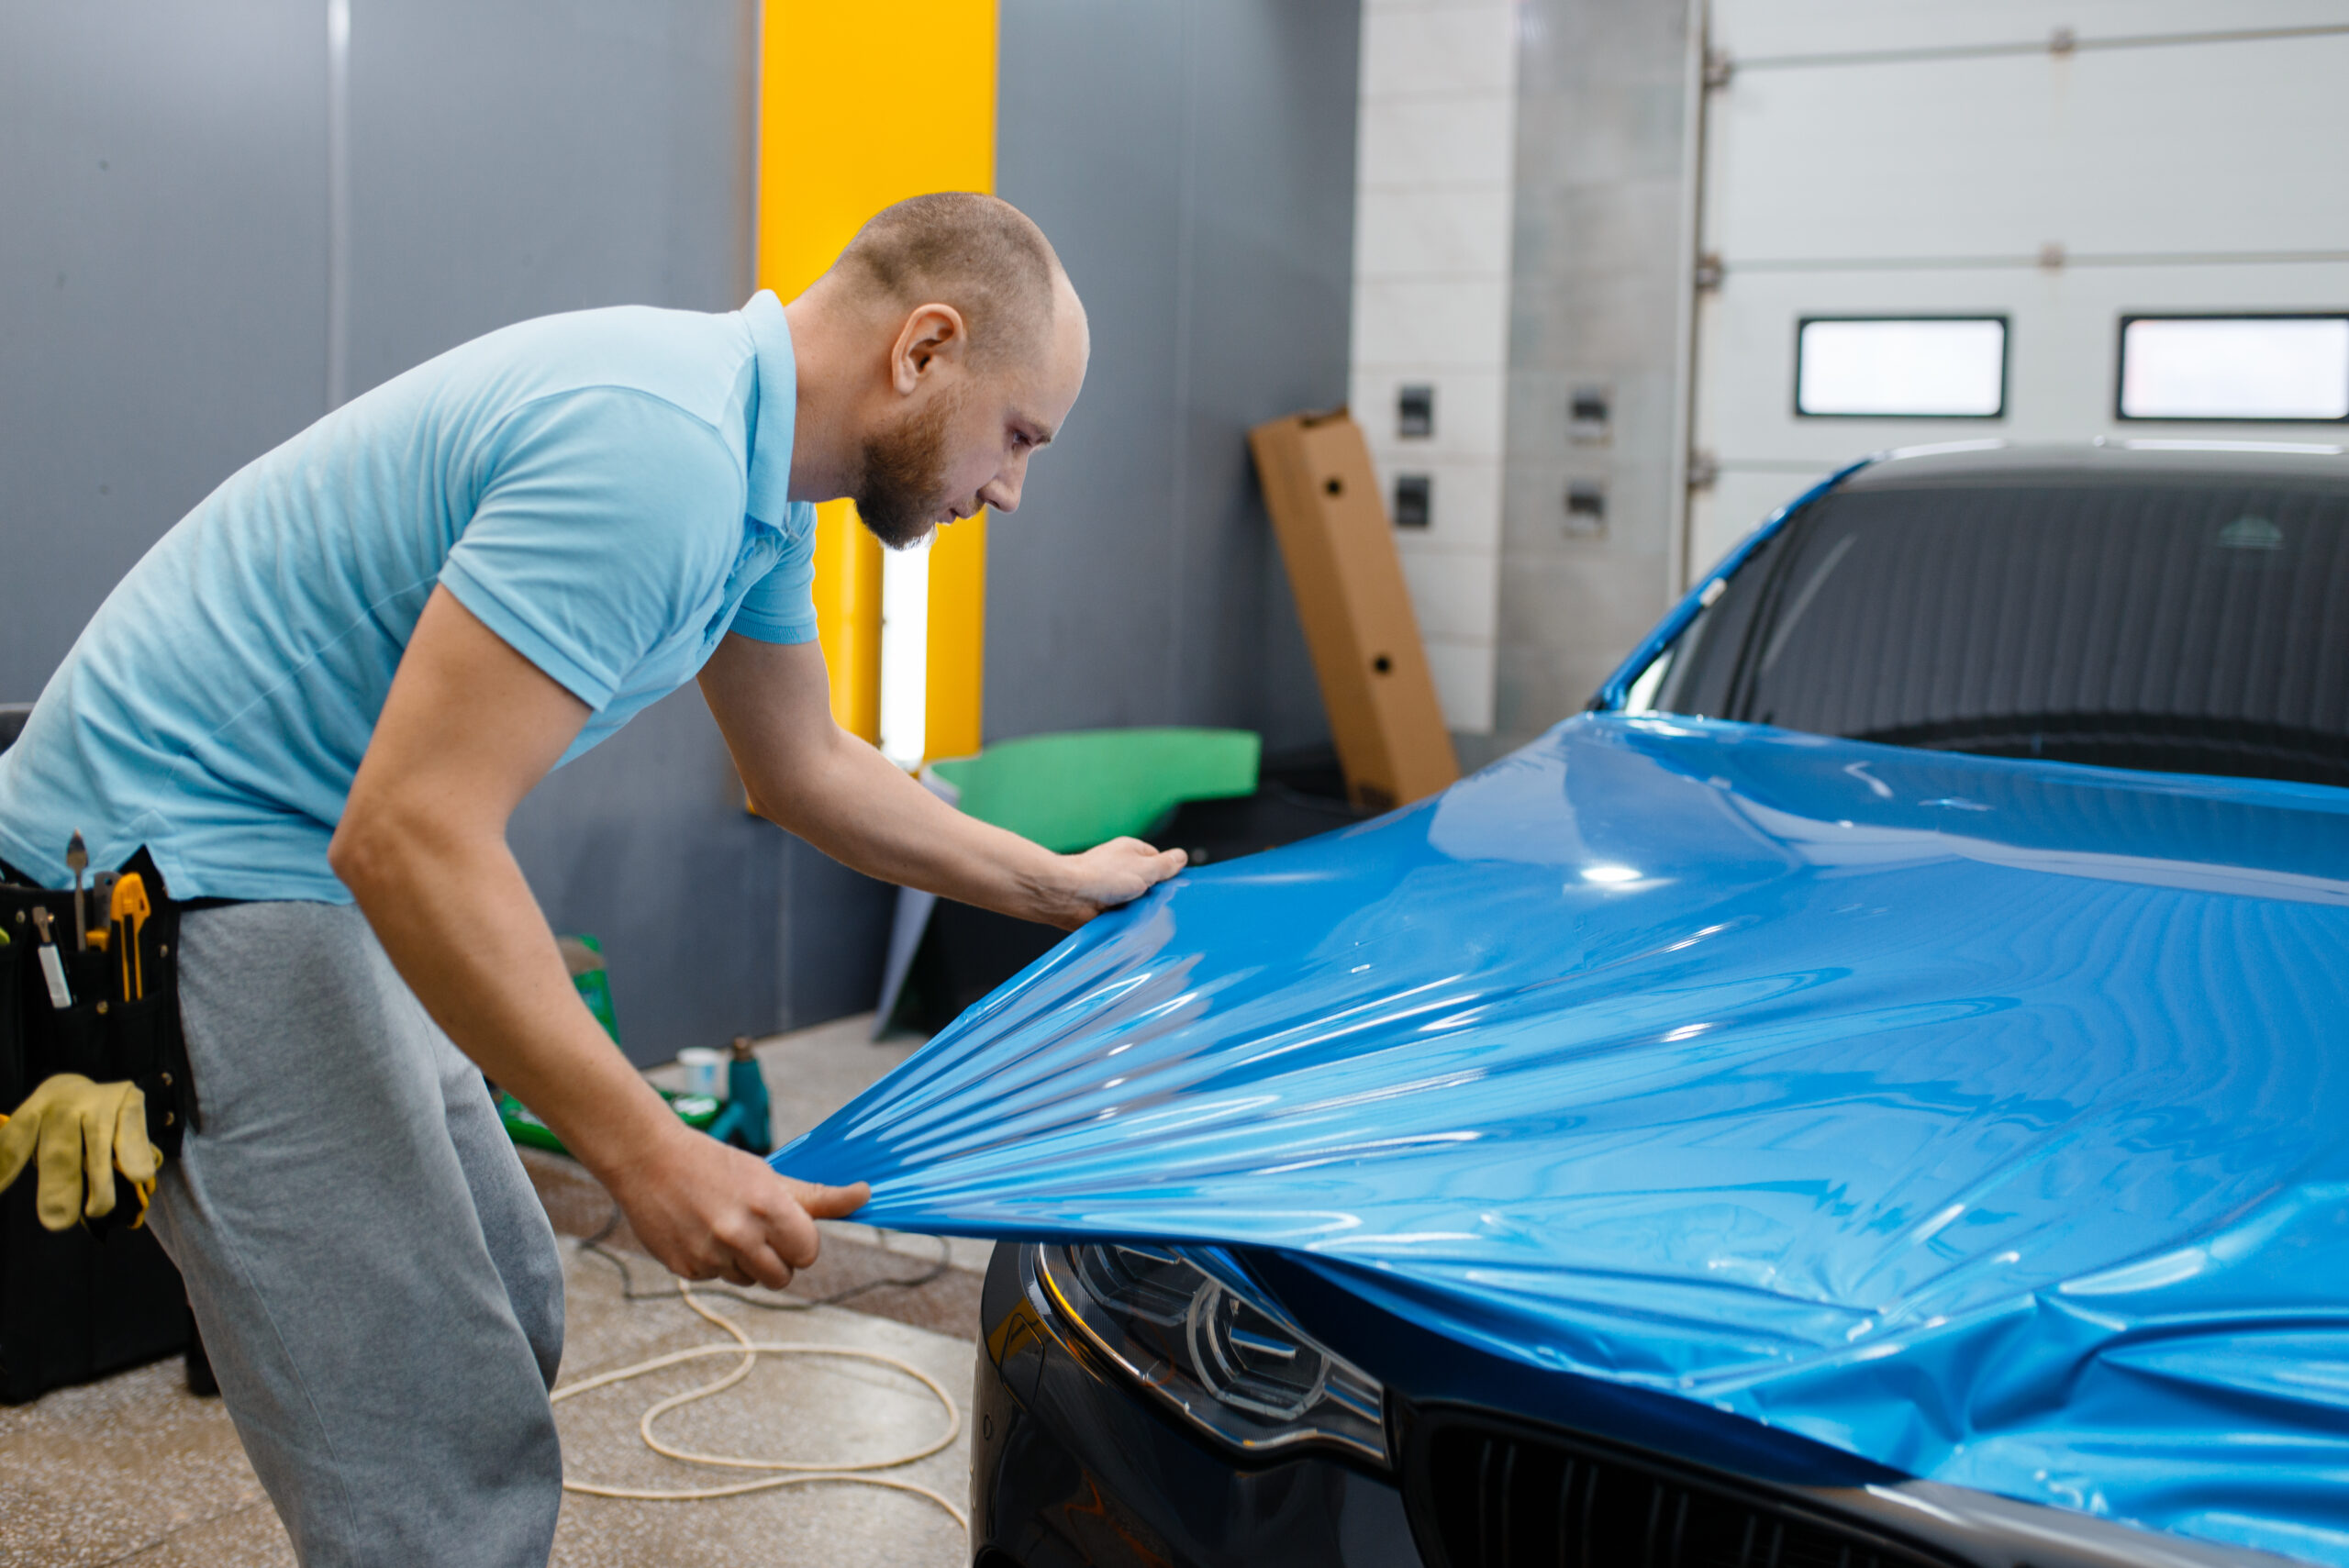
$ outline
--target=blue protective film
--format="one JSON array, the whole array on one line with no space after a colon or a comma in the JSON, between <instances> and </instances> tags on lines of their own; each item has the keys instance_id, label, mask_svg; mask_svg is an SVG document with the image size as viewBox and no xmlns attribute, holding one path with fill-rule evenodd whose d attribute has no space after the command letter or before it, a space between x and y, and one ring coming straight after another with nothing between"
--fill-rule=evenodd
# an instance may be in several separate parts
<instances>
[{"instance_id":1,"label":"blue protective film","mask_svg":"<svg viewBox=\"0 0 2349 1568\"><path fill-rule=\"evenodd\" d=\"M1584 716L1428 803L1293 848L1196 871L1083 929L774 1162L797 1177L873 1182L872 1224L983 1235L1139 1237L1286 1250L1342 1290L1498 1356L1698 1400L1914 1474L2349 1566L2349 791L1926 753L1705 720Z\"/></svg>"}]
</instances>

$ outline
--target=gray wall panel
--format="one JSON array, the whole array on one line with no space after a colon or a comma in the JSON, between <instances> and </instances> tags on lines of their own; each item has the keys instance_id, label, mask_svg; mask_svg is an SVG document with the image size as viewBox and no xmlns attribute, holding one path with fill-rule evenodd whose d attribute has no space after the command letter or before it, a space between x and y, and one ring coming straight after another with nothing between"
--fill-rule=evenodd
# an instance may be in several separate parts
<instances>
[{"instance_id":1,"label":"gray wall panel","mask_svg":"<svg viewBox=\"0 0 2349 1568\"><path fill-rule=\"evenodd\" d=\"M0 1L0 700L31 699L115 581L185 511L244 462L296 432L325 410L325 27L317 0Z\"/></svg>"},{"instance_id":2,"label":"gray wall panel","mask_svg":"<svg viewBox=\"0 0 2349 1568\"><path fill-rule=\"evenodd\" d=\"M383 6L355 0L351 49L352 393L358 392L455 344L509 322L554 312L629 302L716 311L736 307L750 292L750 143L755 8L751 0L407 0Z\"/></svg>"},{"instance_id":3,"label":"gray wall panel","mask_svg":"<svg viewBox=\"0 0 2349 1568\"><path fill-rule=\"evenodd\" d=\"M229 473L326 410L328 250L328 65L325 0L0 1L0 700L36 694L104 594L148 545ZM748 295L755 0L353 1L350 83L349 392L355 393L483 330L552 311L627 301L721 310ZM554 925L604 938L629 1049L640 1060L864 1005L876 986L885 892L742 813L739 783L697 693L680 692L541 787L516 816L514 846ZM821 899L827 917L785 916L794 900Z\"/></svg>"},{"instance_id":4,"label":"gray wall panel","mask_svg":"<svg viewBox=\"0 0 2349 1568\"><path fill-rule=\"evenodd\" d=\"M1235 723L1260 729L1273 751L1326 740L1329 729L1295 607L1245 444L1251 426L1304 408L1332 406L1346 400L1351 329L1359 6L1351 0L1201 5L1192 60L1194 142L1185 427L1184 628L1177 649L1182 711L1198 722Z\"/></svg>"},{"instance_id":5,"label":"gray wall panel","mask_svg":"<svg viewBox=\"0 0 2349 1568\"><path fill-rule=\"evenodd\" d=\"M1165 722L1173 709L1170 668L1175 522L1182 184L1186 101L1176 70L1186 45L1186 6L1072 0L1007 0L1001 13L997 191L1044 228L1085 302L1093 337L1088 383L1053 446L1033 461L1019 513L990 522L985 727L990 740L1055 729Z\"/></svg>"},{"instance_id":6,"label":"gray wall panel","mask_svg":"<svg viewBox=\"0 0 2349 1568\"><path fill-rule=\"evenodd\" d=\"M1358 8L1353 0L1192 0L1162 5L1072 0L1004 0L997 189L1045 227L1085 299L1095 329L1091 377L1062 441L1038 461L1021 511L991 532L986 731L990 738L1119 723L1208 723L1256 728L1275 749L1326 739L1327 728L1244 445L1249 425L1303 406L1332 406L1344 398L1350 307Z\"/></svg>"}]
</instances>

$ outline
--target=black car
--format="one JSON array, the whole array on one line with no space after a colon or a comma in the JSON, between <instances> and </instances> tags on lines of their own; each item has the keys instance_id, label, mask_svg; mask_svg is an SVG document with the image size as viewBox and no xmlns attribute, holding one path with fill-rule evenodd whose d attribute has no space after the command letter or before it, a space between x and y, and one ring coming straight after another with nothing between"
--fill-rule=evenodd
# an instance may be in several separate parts
<instances>
[{"instance_id":1,"label":"black car","mask_svg":"<svg viewBox=\"0 0 2349 1568\"><path fill-rule=\"evenodd\" d=\"M1685 1397L1628 1360L1512 1353L1472 1311L1475 1280L1431 1294L1302 1246L1206 1241L1102 1232L998 1245L986 1282L977 1363L973 1524L975 1568L1287 1564L1355 1568L2148 1568L2349 1560L2349 1450L2334 1366L2349 1311L2349 1186L2320 1177L2343 1159L2329 1095L2269 1106L2275 1136L2199 1116L2220 1099L2161 1106L2091 1148L2070 1116L2132 1061L2103 1018L2176 1042L2163 1070L2332 1084L2345 1007L2340 974L2311 972L2294 930L2339 941L2349 774L2349 461L2334 451L2147 445L1899 452L1851 469L1782 511L1674 612L1579 717L1539 742L1513 796L1502 763L1453 791L1451 828L1548 799L1555 820L1510 816L1496 832L1574 836L1586 864L1564 889L1578 951L1603 951L1608 919L1632 920L1642 885L1698 907L1703 856L1660 847L1624 758L1702 755L1687 778L1740 810L1741 843L1798 847L1813 884L1868 890L1880 868L1935 843L1952 952L2019 954L2039 989L1981 1005L1982 1028L2038 1009L2048 1056L2001 1059L2011 1111L2099 1170L2240 1133L2221 1163L2240 1176L2272 1141L2310 1140L2262 1190L2307 1200L2263 1211L2261 1237L2295 1231L2298 1318L2223 1292L2199 1308L2254 1327L2298 1326L2306 1362L2255 1386L2219 1353L2162 1362L2160 1324L2121 1321L2142 1294L2254 1246L2251 1230L2192 1229L2203 1262L2137 1263L2167 1218L2145 1194L2040 1184L1996 1196L1981 1246L1941 1254L1978 1285L2008 1260L1995 1229L2025 1220L2090 1256L2101 1231L2129 1267L2023 1288L2091 1302L2136 1349L2131 1375L2193 1384L2198 1404L2143 1455L2091 1401L2092 1354L2047 1385L2032 1430L2091 1480L2109 1462L2113 1502L2012 1471L1994 1484L1933 1479L1857 1418L1839 1429L1788 1399L1761 1420L1731 1400ZM1853 1178L1777 1265L1864 1242L1879 1268L1888 1208L1869 1208L1869 1182L1924 1183L1946 1151L1882 1176L1865 1162L1871 1129L1901 1114L1888 1089L1850 1071L1842 1086L1807 1104L1806 1170ZM969 1073L1052 976L1034 970L969 1026ZM2021 1366L2096 1314L2009 1319L1991 1352ZM1741 873L1738 940L1770 941L1771 907L1816 927L1824 904L1756 901L1760 873ZM1330 942L1292 906L1249 933L1255 973L1277 969L1279 942ZM2114 928L2110 890L2203 921L2182 949L2171 927ZM1531 1184L1485 1191L1495 1234L1537 1235ZM1355 862L1437 831L1407 813L1350 834ZM2244 980L2290 995L2293 1028L2245 1027ZM1891 984L1940 939L1928 909L1876 975ZM2094 919L2067 936L2015 888L2080 898ZM1005 1231L1043 1236L1060 1197L1003 1207ZM1644 1334L1668 1364L1676 1308L1660 1305L1615 1351ZM1131 1187L1102 1193L1091 1214L1151 1201L1141 1151ZM1650 1127L1698 1173L1719 1144ZM2213 954L2209 984L2175 986L2178 952ZM1359 1161L1321 1182L1402 1182L1408 1161L1362 1173ZM1663 1227L1616 1247L1624 1259L1681 1246ZM985 1141L928 1122L932 1157ZM1619 1323L1653 1282L1617 1274ZM1234 1199L1233 1237L1278 1227ZM1668 1213L1729 1224L1682 1190ZM1163 911L1220 908L1174 888ZM2059 878L2015 880L2014 868L2058 863ZM1052 1040L1080 1037L1068 1004ZM1493 920L1523 917L1497 895Z\"/></svg>"}]
</instances>

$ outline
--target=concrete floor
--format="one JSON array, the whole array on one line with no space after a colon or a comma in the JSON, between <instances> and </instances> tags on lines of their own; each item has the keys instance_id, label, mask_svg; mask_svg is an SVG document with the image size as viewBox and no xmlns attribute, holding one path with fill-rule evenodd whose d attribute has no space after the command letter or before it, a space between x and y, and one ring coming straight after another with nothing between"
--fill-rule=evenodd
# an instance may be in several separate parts
<instances>
[{"instance_id":1,"label":"concrete floor","mask_svg":"<svg viewBox=\"0 0 2349 1568\"><path fill-rule=\"evenodd\" d=\"M0 1568L101 1568L113 1563L222 1568L293 1563L289 1541L245 1460L221 1401L188 1396L177 1359L0 1411ZM650 1502L566 1495L552 1562L562 1565L824 1563L832 1568L957 1568L968 1560L962 1530L931 1501L875 1488L828 1483L716 1501ZM707 1303L758 1340L856 1347L896 1356L925 1371L967 1407L978 1279L989 1244L888 1235L852 1224L827 1224L824 1260L796 1281L788 1309L765 1309L714 1296ZM663 1418L658 1431L674 1445L718 1452L829 1462L907 1451L942 1432L947 1417L932 1395L904 1374L869 1362L797 1357L763 1361L745 1384ZM609 1200L570 1162L550 1155L529 1162L563 1240L569 1298L562 1384L686 1346L726 1340L673 1296L664 1273L631 1247L624 1229L608 1243L651 1300L625 1300L620 1265L577 1244L610 1217ZM736 1364L731 1359L702 1361L588 1395L557 1407L570 1475L625 1486L682 1488L728 1484L750 1473L685 1465L646 1451L636 1433L639 1415L658 1397L711 1381ZM914 1042L868 1043L869 1019L850 1019L762 1044L781 1138L809 1127L913 1050ZM966 1431L945 1451L889 1473L965 1503L970 1443ZM807 1304L863 1284L845 1307Z\"/></svg>"}]
</instances>

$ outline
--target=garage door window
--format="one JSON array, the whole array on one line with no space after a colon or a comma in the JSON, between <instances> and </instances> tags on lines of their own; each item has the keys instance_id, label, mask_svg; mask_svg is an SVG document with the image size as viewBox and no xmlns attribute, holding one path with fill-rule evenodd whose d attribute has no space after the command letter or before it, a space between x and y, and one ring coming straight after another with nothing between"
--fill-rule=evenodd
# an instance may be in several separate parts
<instances>
[{"instance_id":1,"label":"garage door window","mask_svg":"<svg viewBox=\"0 0 2349 1568\"><path fill-rule=\"evenodd\" d=\"M2118 415L2121 419L2309 422L2349 420L2349 314L2124 317L2121 325Z\"/></svg>"},{"instance_id":2,"label":"garage door window","mask_svg":"<svg viewBox=\"0 0 2349 1568\"><path fill-rule=\"evenodd\" d=\"M2008 323L2002 317L1807 317L1798 324L1795 411L1803 417L1998 418L2006 409Z\"/></svg>"}]
</instances>

